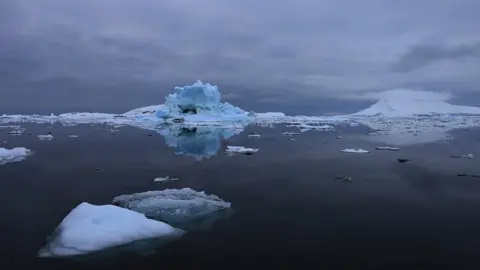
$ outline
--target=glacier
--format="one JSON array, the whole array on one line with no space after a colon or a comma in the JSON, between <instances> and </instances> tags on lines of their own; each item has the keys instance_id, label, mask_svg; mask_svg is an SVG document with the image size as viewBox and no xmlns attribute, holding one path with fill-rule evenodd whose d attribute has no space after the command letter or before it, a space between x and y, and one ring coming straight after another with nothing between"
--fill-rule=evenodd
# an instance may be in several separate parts
<instances>
[{"instance_id":1,"label":"glacier","mask_svg":"<svg viewBox=\"0 0 480 270\"><path fill-rule=\"evenodd\" d=\"M163 222L148 219L142 214L119 207L111 205L94 205L84 202L73 209L61 222L49 238L45 246L38 251L38 257L58 257L88 255L97 252L120 248L123 250L132 250L157 247L168 243L182 236L184 231L173 227Z\"/></svg>"},{"instance_id":2,"label":"glacier","mask_svg":"<svg viewBox=\"0 0 480 270\"><path fill-rule=\"evenodd\" d=\"M450 95L420 90L396 89L377 93L371 96L378 101L368 108L352 114L329 116L288 116L280 112L268 112L264 113L248 112L221 100L221 94L217 86L198 81L193 84L175 88L173 93L166 96L164 104L142 107L120 114L94 113L85 112L44 115L0 115L0 124L43 123L47 124L60 123L66 126L81 124L93 124L124 125L156 131L164 137L167 145L175 149L176 154L189 156L199 159L208 158L216 154L221 147L220 141L240 133L249 125L254 124L264 127L270 127L276 124L285 124L303 131L335 131L335 125L347 123L351 129L360 124L369 128L372 132L364 139L395 145L406 145L432 142L446 139L450 130L480 126L480 107L455 105L448 103ZM291 131L287 134L297 134Z\"/></svg>"},{"instance_id":3,"label":"glacier","mask_svg":"<svg viewBox=\"0 0 480 270\"><path fill-rule=\"evenodd\" d=\"M181 189L168 189L156 191L150 191L139 193L118 196L113 199L113 204L134 211L144 214L149 218L165 222L174 226L188 231L195 230L204 230L209 229L216 220L228 217L232 212L231 203L225 201L215 195L209 195L204 192L199 192L189 188Z\"/></svg>"}]
</instances>

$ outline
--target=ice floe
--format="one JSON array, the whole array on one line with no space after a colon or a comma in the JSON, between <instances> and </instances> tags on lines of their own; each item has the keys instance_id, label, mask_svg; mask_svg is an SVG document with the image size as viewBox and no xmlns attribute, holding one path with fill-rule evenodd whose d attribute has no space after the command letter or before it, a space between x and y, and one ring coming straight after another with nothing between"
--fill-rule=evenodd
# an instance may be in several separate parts
<instances>
[{"instance_id":1,"label":"ice floe","mask_svg":"<svg viewBox=\"0 0 480 270\"><path fill-rule=\"evenodd\" d=\"M82 255L111 248L123 246L129 244L134 244L138 241L143 241L150 240L155 241L155 245L160 245L171 241L183 235L184 231L173 227L163 222L149 219L142 214L113 205L94 205L84 202L75 208L62 220L60 224L49 238L46 245L38 251L38 257L57 257Z\"/></svg>"},{"instance_id":2,"label":"ice floe","mask_svg":"<svg viewBox=\"0 0 480 270\"><path fill-rule=\"evenodd\" d=\"M36 137L40 140L53 140L54 138L54 136L50 134L46 134L48 135L39 135Z\"/></svg>"},{"instance_id":3,"label":"ice floe","mask_svg":"<svg viewBox=\"0 0 480 270\"><path fill-rule=\"evenodd\" d=\"M178 178L167 176L163 177L155 177L153 181L156 182L170 182L177 181L180 179Z\"/></svg>"},{"instance_id":4,"label":"ice floe","mask_svg":"<svg viewBox=\"0 0 480 270\"><path fill-rule=\"evenodd\" d=\"M22 161L28 157L29 156L33 154L33 153L34 152L29 149L22 147L15 147L17 148L8 149L4 148L0 148L0 165L4 165L8 163L14 162L18 162Z\"/></svg>"},{"instance_id":5,"label":"ice floe","mask_svg":"<svg viewBox=\"0 0 480 270\"><path fill-rule=\"evenodd\" d=\"M150 218L166 222L171 225L185 230L197 230L208 229L217 219L224 218L231 214L231 203L225 201L215 195L209 195L204 192L199 192L189 188L181 189L168 189L157 191L150 191L139 193L118 196L113 199L113 204L144 214Z\"/></svg>"},{"instance_id":6,"label":"ice floe","mask_svg":"<svg viewBox=\"0 0 480 270\"><path fill-rule=\"evenodd\" d=\"M260 150L259 149L251 148L246 148L242 146L227 146L226 151L229 155L238 154L251 155L256 153Z\"/></svg>"},{"instance_id":7,"label":"ice floe","mask_svg":"<svg viewBox=\"0 0 480 270\"><path fill-rule=\"evenodd\" d=\"M360 149L352 149L349 148L341 150L341 152L348 153L357 153L361 154L365 153L369 153L369 151L368 150Z\"/></svg>"}]
</instances>

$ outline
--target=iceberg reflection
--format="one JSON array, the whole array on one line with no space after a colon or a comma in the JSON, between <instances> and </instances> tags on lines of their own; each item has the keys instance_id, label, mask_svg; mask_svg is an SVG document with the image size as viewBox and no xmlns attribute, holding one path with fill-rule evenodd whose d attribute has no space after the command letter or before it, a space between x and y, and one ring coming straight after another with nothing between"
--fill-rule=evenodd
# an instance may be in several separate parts
<instances>
[{"instance_id":1,"label":"iceberg reflection","mask_svg":"<svg viewBox=\"0 0 480 270\"><path fill-rule=\"evenodd\" d=\"M164 136L166 144L170 147L175 149L175 153L178 155L190 156L200 160L214 156L221 149L221 141L243 132L245 125L212 126L191 126L169 125L156 130L158 133Z\"/></svg>"}]
</instances>

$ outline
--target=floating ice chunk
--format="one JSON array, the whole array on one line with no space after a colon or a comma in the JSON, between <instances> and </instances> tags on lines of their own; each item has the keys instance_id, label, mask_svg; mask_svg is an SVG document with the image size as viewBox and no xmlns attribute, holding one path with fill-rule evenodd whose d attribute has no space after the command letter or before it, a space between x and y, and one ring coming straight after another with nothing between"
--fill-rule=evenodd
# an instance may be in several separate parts
<instances>
[{"instance_id":1,"label":"floating ice chunk","mask_svg":"<svg viewBox=\"0 0 480 270\"><path fill-rule=\"evenodd\" d=\"M246 148L242 146L227 146L226 151L227 153L232 154L238 153L241 154L250 155L254 154L260 150L258 149L250 148Z\"/></svg>"},{"instance_id":2,"label":"floating ice chunk","mask_svg":"<svg viewBox=\"0 0 480 270\"><path fill-rule=\"evenodd\" d=\"M54 138L54 136L50 134L46 134L48 135L39 135L37 136L39 140L53 140Z\"/></svg>"},{"instance_id":3,"label":"floating ice chunk","mask_svg":"<svg viewBox=\"0 0 480 270\"><path fill-rule=\"evenodd\" d=\"M7 163L13 162L17 162L21 161L25 159L29 156L33 154L33 151L23 147L17 147L12 149L0 148L0 165L3 165Z\"/></svg>"},{"instance_id":4,"label":"floating ice chunk","mask_svg":"<svg viewBox=\"0 0 480 270\"><path fill-rule=\"evenodd\" d=\"M68 137L73 138L77 138L80 136L76 135L72 134L73 135L68 135Z\"/></svg>"},{"instance_id":5,"label":"floating ice chunk","mask_svg":"<svg viewBox=\"0 0 480 270\"><path fill-rule=\"evenodd\" d=\"M474 158L473 154L464 154L466 155L461 155L462 158L473 159Z\"/></svg>"},{"instance_id":6,"label":"floating ice chunk","mask_svg":"<svg viewBox=\"0 0 480 270\"><path fill-rule=\"evenodd\" d=\"M154 178L154 182L164 182L177 181L180 179L168 176L164 176L166 177L158 177Z\"/></svg>"},{"instance_id":7,"label":"floating ice chunk","mask_svg":"<svg viewBox=\"0 0 480 270\"><path fill-rule=\"evenodd\" d=\"M382 146L381 147L377 147L374 149L378 150L382 150L393 151L397 151L401 148L394 147L390 147Z\"/></svg>"},{"instance_id":8,"label":"floating ice chunk","mask_svg":"<svg viewBox=\"0 0 480 270\"><path fill-rule=\"evenodd\" d=\"M224 201L216 195L210 195L187 188L181 189L167 189L159 191L152 191L118 196L113 199L113 204L144 214L150 218L166 222L174 226L187 230L208 229L216 219L227 217L232 211L226 211L232 207L230 203Z\"/></svg>"},{"instance_id":9,"label":"floating ice chunk","mask_svg":"<svg viewBox=\"0 0 480 270\"><path fill-rule=\"evenodd\" d=\"M16 129L18 130L13 130L7 133L10 135L17 136L18 136L23 134L24 132L24 130L22 129Z\"/></svg>"},{"instance_id":10,"label":"floating ice chunk","mask_svg":"<svg viewBox=\"0 0 480 270\"><path fill-rule=\"evenodd\" d=\"M300 133L296 132L283 132L282 135L287 136L291 136L300 135Z\"/></svg>"},{"instance_id":11,"label":"floating ice chunk","mask_svg":"<svg viewBox=\"0 0 480 270\"><path fill-rule=\"evenodd\" d=\"M261 138L261 135L259 134L249 134L248 137L251 138Z\"/></svg>"},{"instance_id":12,"label":"floating ice chunk","mask_svg":"<svg viewBox=\"0 0 480 270\"><path fill-rule=\"evenodd\" d=\"M185 233L181 230L177 229L163 222L149 219L139 213L111 205L94 205L84 202L75 208L66 216L55 230L45 246L37 252L39 257L55 257L81 255L120 246L142 240L151 239L157 240L162 239L168 242L179 237Z\"/></svg>"},{"instance_id":13,"label":"floating ice chunk","mask_svg":"<svg viewBox=\"0 0 480 270\"><path fill-rule=\"evenodd\" d=\"M349 148L341 150L341 152L348 153L369 153L369 151L368 150L360 149L347 149Z\"/></svg>"}]
</instances>

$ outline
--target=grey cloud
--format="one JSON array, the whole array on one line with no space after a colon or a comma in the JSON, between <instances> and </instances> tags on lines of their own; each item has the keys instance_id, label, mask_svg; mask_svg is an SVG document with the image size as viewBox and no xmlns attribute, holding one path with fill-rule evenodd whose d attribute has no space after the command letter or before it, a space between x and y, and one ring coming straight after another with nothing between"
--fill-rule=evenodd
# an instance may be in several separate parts
<instances>
[{"instance_id":1,"label":"grey cloud","mask_svg":"<svg viewBox=\"0 0 480 270\"><path fill-rule=\"evenodd\" d=\"M463 44L449 47L440 45L417 45L410 48L408 52L401 57L398 62L394 63L393 68L394 71L403 72L407 72L425 67L436 62L444 60L461 60L468 57L480 58L480 42L475 44Z\"/></svg>"},{"instance_id":2,"label":"grey cloud","mask_svg":"<svg viewBox=\"0 0 480 270\"><path fill-rule=\"evenodd\" d=\"M58 89L71 89L70 82L82 82L86 96L103 95L125 91L138 92L139 96L149 95L156 90L160 98L174 85L183 85L199 79L219 85L224 92L244 98L264 98L275 97L276 102L290 103L294 100L320 100L326 96L337 98L346 95L402 87L421 87L426 89L447 86L453 91L478 91L480 61L469 56L478 55L478 45L449 46L445 45L427 46L421 44L479 44L478 33L480 2L475 0L442 1L428 0L383 1L379 0L302 0L298 1L171 0L160 1L138 0L74 0L70 1L52 0L0 0L0 93L2 97L14 95L10 89L23 89L33 97L43 95L37 90L50 82L59 83ZM440 60L463 59L446 65ZM68 95L57 92L57 96L68 99Z\"/></svg>"}]
</instances>

